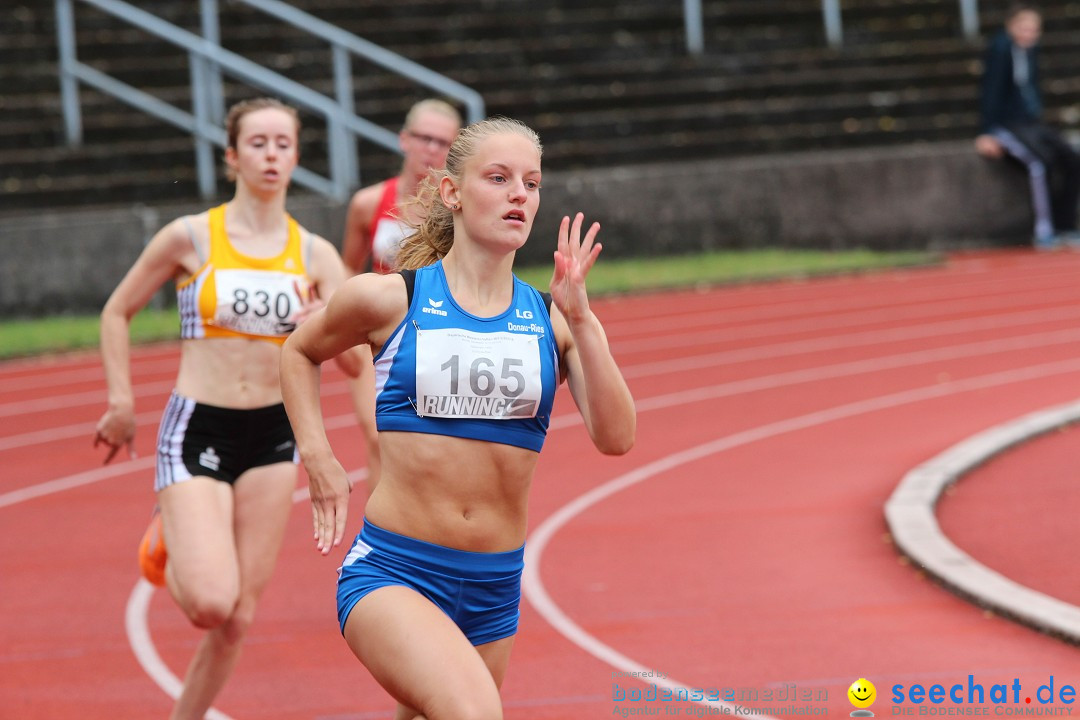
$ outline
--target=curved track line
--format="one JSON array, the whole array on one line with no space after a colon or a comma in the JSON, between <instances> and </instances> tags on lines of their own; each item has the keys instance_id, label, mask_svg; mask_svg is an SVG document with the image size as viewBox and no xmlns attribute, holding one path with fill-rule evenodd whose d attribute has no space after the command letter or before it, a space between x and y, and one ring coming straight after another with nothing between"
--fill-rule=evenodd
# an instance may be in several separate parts
<instances>
[{"instance_id":1,"label":"curved track line","mask_svg":"<svg viewBox=\"0 0 1080 720\"><path fill-rule=\"evenodd\" d=\"M622 672L652 672L651 681L675 691L690 693L691 687L670 679L659 681L657 671L615 650L581 628L552 600L543 583L539 569L545 548L557 532L571 520L606 498L681 465L757 441L868 413L960 393L1080 370L1080 360L1068 360L993 373L959 381L909 390L859 401L760 426L717 439L654 461L592 489L554 512L530 534L526 546L522 588L525 596L544 619L565 638L599 660ZM719 701L701 700L697 704L734 710L734 706Z\"/></svg>"},{"instance_id":2,"label":"curved track line","mask_svg":"<svg viewBox=\"0 0 1080 720\"><path fill-rule=\"evenodd\" d=\"M757 440L862 413L963 391L1080 369L1079 361L1062 361L909 391L813 413L736 434L648 465L588 493L553 515L532 535L527 552L530 556L523 580L525 593L549 623L588 652L618 669L639 672L648 669L591 637L565 616L546 593L537 570L543 548L556 531L573 517L608 496L678 465ZM140 663L149 676L170 696L176 698L181 682L162 663L150 637L146 613L154 588L146 582L146 588L133 590L125 623L131 644ZM152 465L154 458L142 458L60 479L0 496L0 507L146 468ZM857 367L869 372L876 361L859 361L823 367L815 371L801 371L713 386L723 394L752 390L849 373ZM881 363L882 367L895 367L903 361L941 359L942 355L965 354L964 348L980 348L984 353L991 342L1006 350L1016 348L1016 340L964 344L953 349L941 349L902 354ZM666 407L701 398L700 391L691 398L681 392L645 400L645 410ZM577 415L570 414L553 419L552 429L574 425ZM692 688L655 677L657 684L674 691L689 692ZM1073 339L1070 330L1043 334L1054 343ZM349 473L350 481L355 482L366 477L366 468ZM292 501L299 502L308 497L306 488L296 490ZM701 704L723 707L726 703L704 700ZM352 414L340 417L342 423L352 419Z\"/></svg>"},{"instance_id":3,"label":"curved track line","mask_svg":"<svg viewBox=\"0 0 1080 720\"><path fill-rule=\"evenodd\" d=\"M148 618L150 602L156 587L140 577L132 591L125 612L125 630L136 660L150 678L171 698L177 699L182 689L182 681L171 671L158 654L150 632ZM347 474L347 478L351 486L368 476L368 468L360 468ZM296 504L308 499L310 495L307 487L302 487L295 490L291 500ZM234 720L229 716L211 707L206 716L212 720Z\"/></svg>"},{"instance_id":4,"label":"curved track line","mask_svg":"<svg viewBox=\"0 0 1080 720\"><path fill-rule=\"evenodd\" d=\"M182 682L168 668L157 652L149 635L148 627L145 621L151 599L155 589L153 585L140 577L129 598L125 612L125 625L130 644L139 663L160 688L174 700L178 698L182 689ZM229 716L211 707L204 717L213 720L234 720Z\"/></svg>"},{"instance_id":5,"label":"curved track line","mask_svg":"<svg viewBox=\"0 0 1080 720\"><path fill-rule=\"evenodd\" d=\"M941 530L933 511L944 490L974 468L1013 446L1080 420L1080 401L1030 414L974 435L907 473L884 505L886 521L897 547L928 573L957 594L1028 626L1080 644L1080 608L1020 584L983 565L956 546Z\"/></svg>"}]
</instances>

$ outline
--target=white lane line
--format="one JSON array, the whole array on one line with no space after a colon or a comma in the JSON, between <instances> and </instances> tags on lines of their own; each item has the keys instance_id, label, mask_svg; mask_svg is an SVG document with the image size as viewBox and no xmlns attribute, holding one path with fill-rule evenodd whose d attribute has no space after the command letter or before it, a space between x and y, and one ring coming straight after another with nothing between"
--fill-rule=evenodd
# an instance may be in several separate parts
<instances>
[{"instance_id":1,"label":"white lane line","mask_svg":"<svg viewBox=\"0 0 1080 720\"><path fill-rule=\"evenodd\" d=\"M664 394L636 400L636 409L641 412L787 386L905 367L932 362L967 357L983 357L995 353L1025 350L1080 341L1079 328L932 349L773 374ZM674 360L630 366L625 373L630 378L715 366L715 354ZM0 439L0 450L51 440L46 430ZM583 421L579 413L573 412L553 417L548 430L555 430L580 425ZM325 419L326 431L355 427L355 414L347 413ZM77 428L89 436L94 427L82 424L59 429L66 437L75 434L71 428ZM327 384L327 397L348 386L345 382ZM148 424L159 420L159 413L145 413L137 417ZM62 486L30 496L34 497L67 489ZM0 507L17 501L4 503L5 495L0 495ZM32 486L19 492L29 492L36 486ZM61 481L49 481L49 486Z\"/></svg>"},{"instance_id":2,"label":"white lane line","mask_svg":"<svg viewBox=\"0 0 1080 720\"><path fill-rule=\"evenodd\" d=\"M828 373L834 369L841 372L871 372L939 361L1058 345L1077 341L1080 337L1080 328L1069 328L1063 330L953 345L869 358L813 368L805 368L775 375L754 377L739 382L752 382L807 373ZM711 368L724 365L731 353L721 352L629 366L622 372L627 379Z\"/></svg>"},{"instance_id":3,"label":"white lane line","mask_svg":"<svg viewBox=\"0 0 1080 720\"><path fill-rule=\"evenodd\" d=\"M579 496L550 515L531 533L526 544L523 590L525 596L538 612L557 632L589 654L619 671L630 673L652 672L650 681L676 692L690 693L693 687L672 679L659 680L656 670L621 653L589 633L571 619L551 597L543 583L540 570L544 550L558 531L573 519L608 497L682 465L761 440L839 420L955 394L1080 371L1080 358L1062 361L1016 369L879 396L763 425L720 438L664 457L615 478ZM735 707L718 700L700 700L698 704L734 711Z\"/></svg>"},{"instance_id":4,"label":"white lane line","mask_svg":"<svg viewBox=\"0 0 1080 720\"><path fill-rule=\"evenodd\" d=\"M839 334L751 347L746 349L752 359L754 353L790 347L792 352L811 352L836 348L915 339L1033 324L1075 320L1080 314L1080 305L1073 304L1047 309L1028 310L969 318L920 323L882 329L843 332ZM788 323L775 329L765 326L754 326L689 332L662 338L665 348L698 346L740 340L757 340L778 335L790 335L809 330L809 324ZM612 340L611 347L617 355L642 352L655 354L660 339L654 337L630 341ZM828 329L842 330L844 326L835 326Z\"/></svg>"},{"instance_id":5,"label":"white lane line","mask_svg":"<svg viewBox=\"0 0 1080 720\"><path fill-rule=\"evenodd\" d=\"M7 381L13 383L19 391L69 385L82 382L104 382L104 371L100 364L79 369L60 369L46 373L47 366L43 364L36 374L23 377L13 378ZM162 373L175 374L179 361L179 353L174 359L166 361L145 361L133 360L131 366L132 376L139 376Z\"/></svg>"},{"instance_id":6,"label":"white lane line","mask_svg":"<svg viewBox=\"0 0 1080 720\"><path fill-rule=\"evenodd\" d=\"M1076 341L1080 331L1066 330L1047 334L1038 342L1022 337L1001 341L990 341L835 364L803 370L797 370L679 391L641 399L634 403L638 412L653 410L752 392L903 367L950 359L975 356L982 357L995 352L1007 352ZM551 430L582 424L583 420L578 413L556 416L549 425ZM684 365L679 370L691 369Z\"/></svg>"},{"instance_id":7,"label":"white lane line","mask_svg":"<svg viewBox=\"0 0 1080 720\"><path fill-rule=\"evenodd\" d=\"M0 361L0 380L18 381L22 375L36 375L46 370L57 371L77 371L96 368L100 370L100 353L95 347L85 350ZM176 356L177 341L165 341L132 347L132 363L146 363Z\"/></svg>"},{"instance_id":8,"label":"white lane line","mask_svg":"<svg viewBox=\"0 0 1080 720\"><path fill-rule=\"evenodd\" d=\"M0 495L0 508L9 506L47 495L64 491L103 480L150 468L155 465L155 458L151 456L122 462L112 465L104 466L72 475L9 492Z\"/></svg>"},{"instance_id":9,"label":"white lane line","mask_svg":"<svg viewBox=\"0 0 1080 720\"><path fill-rule=\"evenodd\" d=\"M0 417L27 414L37 412L46 412L62 408L69 408L77 406L98 405L105 407L106 401L106 391L104 387L98 390L62 395L57 395L31 400L0 403ZM133 392L136 398L159 394L168 395L175 387L175 378L165 381L157 381L146 383L137 383L133 385ZM324 386L332 395L348 391L348 381L327 382Z\"/></svg>"},{"instance_id":10,"label":"white lane line","mask_svg":"<svg viewBox=\"0 0 1080 720\"><path fill-rule=\"evenodd\" d=\"M604 320L610 339L625 331L638 333L653 329L670 329L681 324L714 320L719 312L727 321L744 322L809 313L824 314L838 310L853 311L853 292L861 310L889 308L888 299L901 292L904 307L948 303L951 309L959 302L1024 296L1017 289L1018 275L1011 271L975 280L968 276L956 276L955 281L945 284L937 277L931 285L921 283L914 275L884 276L881 282L861 283L841 282L824 288L819 280L815 287L796 283L780 283L726 287L720 293L713 288L701 292L690 289L668 293L679 300L675 306L665 303L662 313L646 318ZM1028 270L1019 279L1027 286L1061 289L1075 284L1071 271L1053 270L1045 272L1046 267L1039 267L1034 271ZM615 304L599 309L605 315ZM642 326L642 320L648 320L650 324ZM705 303L713 303L708 307L701 307Z\"/></svg>"},{"instance_id":11,"label":"white lane line","mask_svg":"<svg viewBox=\"0 0 1080 720\"><path fill-rule=\"evenodd\" d=\"M825 345L817 341L804 341L698 355L669 360L626 365L622 370L627 379L716 367L726 364L832 349L878 343L881 339L872 336L845 343L825 338ZM865 360L843 366L849 368L844 372L867 372L880 368L899 367L904 363L913 364L1021 349L1041 347L1069 342L1080 336L1080 331L1072 328L1001 339L982 341ZM0 451L35 444L41 444L83 435L92 436L96 423L79 423L45 430L0 437ZM331 397L348 392L348 381L334 381L323 386L323 397ZM137 426L155 424L160 418L160 413L141 413L136 418ZM351 416L341 415L327 419L327 430L342 427ZM819 379L832 376L826 368L839 366L825 366L817 370L811 369L793 372L802 373L824 372L822 376L808 379ZM775 383L777 375L742 381ZM1022 326L1033 319L1026 314L1014 320ZM955 332L950 326L945 334ZM776 383L761 387L778 387ZM873 362L881 362L880 366L874 367ZM855 369L855 364L866 369Z\"/></svg>"},{"instance_id":12,"label":"white lane line","mask_svg":"<svg viewBox=\"0 0 1080 720\"><path fill-rule=\"evenodd\" d=\"M35 492L31 489L8 494L0 497L0 506L10 504L51 492L55 492L109 477L149 467L152 463L152 459L148 458L139 461L133 461L108 468L103 468L38 486L39 491ZM796 381L804 382L813 379L813 370L809 373L798 372L781 374L774 377L773 384L775 386L782 376L786 376L790 379L800 378ZM875 361L859 361L855 363L846 363L836 366L832 366L832 376L843 374L839 368L845 366L849 368L855 365L862 366L869 370ZM899 357L906 357L910 360L914 356L925 356L931 359L939 359L944 356L940 350L917 353L909 353ZM1072 338L1066 330L1056 333L1049 333L1044 335L1056 337L1058 342L1065 342ZM991 343L999 342L1003 347L1014 348L1024 341L1019 338L1005 341L987 341ZM653 407L669 406L677 402L676 398L669 396L660 402L653 403ZM294 498L295 503L307 498L306 489L298 489ZM940 389L948 386L936 386L928 389L931 397L941 394ZM336 419L341 423L352 422L352 415L346 415ZM748 383L760 387L768 387L768 383L762 386L760 377ZM361 470L350 475L360 480L365 473ZM552 425L565 427L571 423L556 423ZM612 658L617 660L625 657L616 653ZM162 687L168 692L169 682L161 681L165 683ZM970 346L985 346L987 343L974 343ZM671 689L675 690L684 686L672 685ZM952 383L954 388L964 383ZM1022 371L1009 371L1011 375ZM148 631L144 637L149 638ZM174 676L170 676L178 683ZM799 428L790 428L786 431ZM651 400L659 400L658 397ZM735 384L726 384L730 386ZM674 395L682 395L678 393ZM686 398L690 400L694 398Z\"/></svg>"},{"instance_id":13,"label":"white lane line","mask_svg":"<svg viewBox=\"0 0 1080 720\"><path fill-rule=\"evenodd\" d=\"M615 343L619 343L621 334L663 336L681 329L699 330L703 325L722 327L735 332L747 327L771 330L796 325L802 328L846 327L887 322L907 322L927 319L932 320L946 310L953 316L974 312L985 316L997 311L1035 304L1061 306L1075 304L1077 297L1074 283L1056 288L1048 288L992 297L969 294L965 297L947 297L919 302L906 294L896 303L887 288L873 298L876 302L853 304L850 297L824 302L794 302L746 308L713 307L709 295L694 303L690 297L685 302L702 309L696 312L682 313L676 316L645 317L614 322L608 336Z\"/></svg>"},{"instance_id":14,"label":"white lane line","mask_svg":"<svg viewBox=\"0 0 1080 720\"><path fill-rule=\"evenodd\" d=\"M99 404L104 407L106 403L106 391L103 387L97 390L63 395L57 395L25 401L16 401L0 404L0 417L7 417L94 404ZM135 398L151 395L170 392L175 386L175 379L170 380L136 384L132 388Z\"/></svg>"},{"instance_id":15,"label":"white lane line","mask_svg":"<svg viewBox=\"0 0 1080 720\"><path fill-rule=\"evenodd\" d=\"M920 324L896 328L848 332L803 340L785 341L716 353L723 362L732 363L771 357L824 351L978 331L1061 321L1074 321L1080 318L1080 305L1064 305L1058 307ZM666 347L687 347L746 339L757 339L808 331L810 324L788 322L773 328L762 325L741 328L685 332L663 339ZM105 405L105 391L101 390L54 396L32 400L0 403L0 417L19 415L87 405ZM616 354L639 352L655 353L657 339L623 341L613 340L610 345ZM134 384L133 391L136 397L158 394L167 394L176 386L174 381ZM340 380L325 384L324 393L331 395L348 391L348 381ZM843 329L841 325L830 329Z\"/></svg>"},{"instance_id":16,"label":"white lane line","mask_svg":"<svg viewBox=\"0 0 1080 720\"><path fill-rule=\"evenodd\" d=\"M97 426L97 422L84 422L13 435L0 437L0 452L11 449L52 442L83 436L89 442L93 437ZM147 425L161 421L161 411L137 414L135 418L136 427Z\"/></svg>"}]
</instances>

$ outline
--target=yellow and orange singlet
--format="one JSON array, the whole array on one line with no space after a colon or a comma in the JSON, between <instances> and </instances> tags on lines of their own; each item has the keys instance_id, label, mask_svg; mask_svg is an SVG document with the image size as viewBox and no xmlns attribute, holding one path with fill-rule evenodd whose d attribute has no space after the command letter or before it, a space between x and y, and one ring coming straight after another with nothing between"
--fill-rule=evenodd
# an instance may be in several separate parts
<instances>
[{"instance_id":1,"label":"yellow and orange singlet","mask_svg":"<svg viewBox=\"0 0 1080 720\"><path fill-rule=\"evenodd\" d=\"M267 258L251 257L238 252L230 242L225 229L225 204L209 210L210 238L208 256L204 263L194 275L176 284L181 325L181 339L232 337L262 339L282 344L296 326L294 318L309 290L304 250L299 225L288 216L288 237L285 249L278 256Z\"/></svg>"}]
</instances>

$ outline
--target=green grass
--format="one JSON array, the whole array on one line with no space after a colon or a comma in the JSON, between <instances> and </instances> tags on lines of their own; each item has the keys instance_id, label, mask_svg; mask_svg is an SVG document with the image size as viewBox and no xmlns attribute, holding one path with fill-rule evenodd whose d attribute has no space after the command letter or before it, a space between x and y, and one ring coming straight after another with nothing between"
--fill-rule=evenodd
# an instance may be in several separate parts
<instances>
[{"instance_id":1,"label":"green grass","mask_svg":"<svg viewBox=\"0 0 1080 720\"><path fill-rule=\"evenodd\" d=\"M600 260L589 275L590 295L647 291L689 286L712 285L868 271L890 268L926 265L940 261L936 255L923 252L880 253L863 250L837 252L766 250L716 252L670 257ZM28 320L0 320L0 359L91 348L98 344L98 315L87 315ZM136 344L177 338L179 323L175 309L145 309L133 319L131 335ZM520 267L515 271L522 279L539 288L546 289L551 275L551 267Z\"/></svg>"},{"instance_id":2,"label":"green grass","mask_svg":"<svg viewBox=\"0 0 1080 720\"><path fill-rule=\"evenodd\" d=\"M92 348L98 346L98 315L65 315L51 318L7 320L0 321L0 359ZM145 309L133 318L131 331L132 343L143 343L177 338L179 329L179 320L175 308L165 309Z\"/></svg>"},{"instance_id":3,"label":"green grass","mask_svg":"<svg viewBox=\"0 0 1080 720\"><path fill-rule=\"evenodd\" d=\"M600 259L590 273L588 282L590 295L633 292L693 286L727 284L774 279L806 277L890 268L919 266L940 262L939 256L926 252L902 252L884 253L860 250L838 252L818 251L787 251L778 250L714 252L657 258L639 258L608 260ZM552 271L549 266L542 268L521 268L516 271L520 278L541 289L547 289Z\"/></svg>"}]
</instances>

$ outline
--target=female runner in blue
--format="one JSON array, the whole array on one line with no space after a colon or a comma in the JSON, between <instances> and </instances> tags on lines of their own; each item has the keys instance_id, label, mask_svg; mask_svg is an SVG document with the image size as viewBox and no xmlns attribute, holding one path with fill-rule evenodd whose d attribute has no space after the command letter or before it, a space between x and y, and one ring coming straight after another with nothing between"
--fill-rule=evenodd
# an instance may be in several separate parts
<instances>
[{"instance_id":1,"label":"female runner in blue","mask_svg":"<svg viewBox=\"0 0 1080 720\"><path fill-rule=\"evenodd\" d=\"M383 476L366 504L364 525L340 568L337 597L340 626L348 646L398 703L396 720L502 719L500 692L517 627L528 491L549 422L556 386L565 379L595 446L607 455L627 453L635 441L636 417L632 396L611 354L603 328L589 306L585 280L600 251L594 222L582 238L583 215L561 221L549 296L521 282L511 273L515 254L527 240L540 203L541 145L534 131L515 121L496 117L464 128L450 148L445 169L434 175L420 194L422 225L403 245L397 274L355 276L284 344L281 363L283 397L310 480L317 548L325 555L340 543L345 530L349 483L327 440L319 405L319 364L363 342L372 347L376 376L376 412Z\"/></svg>"}]
</instances>

